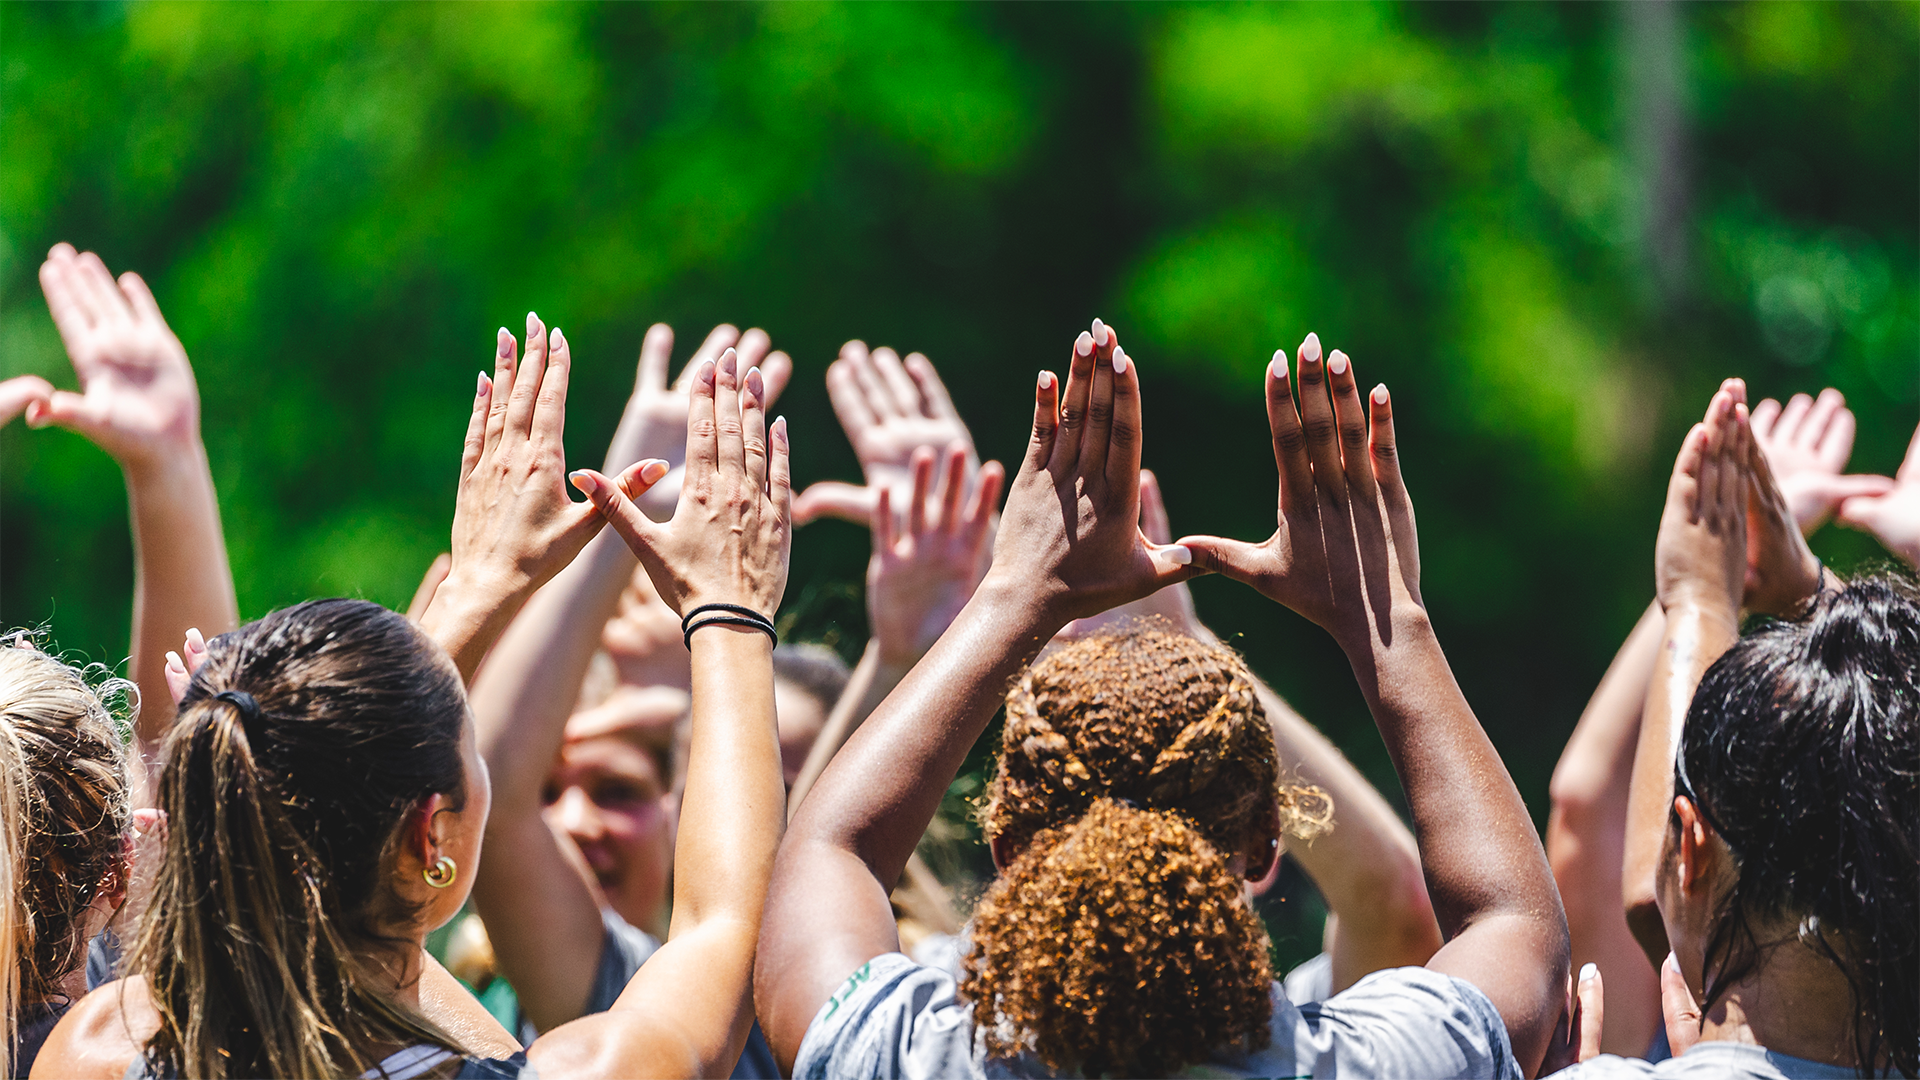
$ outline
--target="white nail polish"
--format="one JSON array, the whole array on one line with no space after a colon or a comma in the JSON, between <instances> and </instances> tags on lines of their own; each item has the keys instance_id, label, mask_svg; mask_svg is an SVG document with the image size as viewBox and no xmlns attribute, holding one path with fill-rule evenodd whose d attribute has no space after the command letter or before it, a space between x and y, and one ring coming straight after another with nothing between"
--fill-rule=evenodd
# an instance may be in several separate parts
<instances>
[{"instance_id":1,"label":"white nail polish","mask_svg":"<svg viewBox=\"0 0 1920 1080\"><path fill-rule=\"evenodd\" d=\"M1322 354L1321 344L1316 333L1310 332L1305 338L1301 347L1301 353L1304 358L1310 361L1318 361Z\"/></svg>"},{"instance_id":2,"label":"white nail polish","mask_svg":"<svg viewBox=\"0 0 1920 1080\"><path fill-rule=\"evenodd\" d=\"M1075 345L1076 354L1082 357L1090 356L1094 347L1091 335L1083 331L1076 340Z\"/></svg>"},{"instance_id":3,"label":"white nail polish","mask_svg":"<svg viewBox=\"0 0 1920 1080\"><path fill-rule=\"evenodd\" d=\"M1581 968L1579 974L1579 981L1584 983L1598 976L1597 965L1591 962L1586 962Z\"/></svg>"},{"instance_id":4,"label":"white nail polish","mask_svg":"<svg viewBox=\"0 0 1920 1080\"><path fill-rule=\"evenodd\" d=\"M1129 360L1121 349L1115 348L1111 358L1111 366L1115 375L1125 374Z\"/></svg>"},{"instance_id":5,"label":"white nail polish","mask_svg":"<svg viewBox=\"0 0 1920 1080\"><path fill-rule=\"evenodd\" d=\"M1383 405L1388 402L1389 395L1387 390L1383 384L1375 388L1372 395L1374 403Z\"/></svg>"},{"instance_id":6,"label":"white nail polish","mask_svg":"<svg viewBox=\"0 0 1920 1080\"><path fill-rule=\"evenodd\" d=\"M1348 369L1348 361L1344 354L1336 350L1328 361L1328 370L1335 375L1344 374Z\"/></svg>"},{"instance_id":7,"label":"white nail polish","mask_svg":"<svg viewBox=\"0 0 1920 1080\"><path fill-rule=\"evenodd\" d=\"M1174 545L1162 550L1170 561L1178 565L1190 565L1192 561L1192 554L1189 548L1183 545Z\"/></svg>"}]
</instances>

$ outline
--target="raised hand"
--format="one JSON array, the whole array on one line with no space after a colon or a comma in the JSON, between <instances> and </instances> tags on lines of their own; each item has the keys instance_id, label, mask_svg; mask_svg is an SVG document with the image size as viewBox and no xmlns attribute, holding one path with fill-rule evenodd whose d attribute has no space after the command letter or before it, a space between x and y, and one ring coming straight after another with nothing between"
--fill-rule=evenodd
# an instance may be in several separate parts
<instances>
[{"instance_id":1,"label":"raised hand","mask_svg":"<svg viewBox=\"0 0 1920 1080\"><path fill-rule=\"evenodd\" d=\"M1752 409L1750 421L1753 437L1766 456L1795 521L1803 533L1811 536L1845 498L1881 494L1892 485L1884 476L1842 474L1854 442L1856 423L1839 390L1827 388L1815 399L1803 394L1794 395L1783 408L1776 399L1765 399Z\"/></svg>"},{"instance_id":2,"label":"raised hand","mask_svg":"<svg viewBox=\"0 0 1920 1080\"><path fill-rule=\"evenodd\" d=\"M196 627L187 630L181 652L167 651L164 672L166 681L173 704L177 706L184 697L191 683L192 676L207 659L208 651L204 637Z\"/></svg>"},{"instance_id":3,"label":"raised hand","mask_svg":"<svg viewBox=\"0 0 1920 1080\"><path fill-rule=\"evenodd\" d=\"M1720 614L1737 626L1747 573L1747 516L1750 479L1750 433L1743 382L1729 378L1711 399L1704 420L1689 430L1675 464L1656 542L1656 591L1661 603L1670 612L1682 605Z\"/></svg>"},{"instance_id":4,"label":"raised hand","mask_svg":"<svg viewBox=\"0 0 1920 1080\"><path fill-rule=\"evenodd\" d=\"M910 667L934 644L966 603L980 579L980 569L1005 471L997 461L979 469L979 481L968 498L969 448L957 442L947 447L936 485L936 454L929 448L916 449L911 460L912 479L904 525L894 511L892 490L879 485L872 521L873 553L867 575L867 597L872 634L882 665Z\"/></svg>"},{"instance_id":5,"label":"raised hand","mask_svg":"<svg viewBox=\"0 0 1920 1080\"><path fill-rule=\"evenodd\" d=\"M1175 628L1192 636L1199 637L1210 633L1199 621L1188 584L1181 582L1166 587L1148 596L1097 615L1076 620L1060 631L1057 638L1070 639L1097 634L1134 620L1156 618L1164 619ZM1172 541L1170 522L1156 475L1144 467L1140 473L1140 531L1147 540L1158 545L1170 545Z\"/></svg>"},{"instance_id":6,"label":"raised hand","mask_svg":"<svg viewBox=\"0 0 1920 1080\"><path fill-rule=\"evenodd\" d=\"M1318 624L1346 644L1373 628L1382 638L1395 605L1420 606L1418 551L1413 512L1400 472L1393 436L1391 401L1385 386L1377 386L1363 405L1350 359L1337 349L1322 362L1321 342L1310 333L1298 349L1299 405L1293 401L1284 354L1277 351L1267 373L1267 409L1280 482L1276 532L1259 545L1208 536L1183 538L1199 565L1244 582Z\"/></svg>"},{"instance_id":7,"label":"raised hand","mask_svg":"<svg viewBox=\"0 0 1920 1080\"><path fill-rule=\"evenodd\" d=\"M52 314L82 387L81 393L56 390L28 405L27 420L31 426L55 425L73 430L99 445L126 468L137 470L167 456L198 451L200 405L194 377L183 346L167 325L150 290L136 273L125 273L116 282L100 258L64 243L54 246L40 270L40 280Z\"/></svg>"},{"instance_id":8,"label":"raised hand","mask_svg":"<svg viewBox=\"0 0 1920 1080\"><path fill-rule=\"evenodd\" d=\"M1916 568L1920 568L1920 427L1916 429L1904 460L1890 487L1881 494L1852 496L1841 503L1838 513L1839 521L1849 527L1870 532L1889 550Z\"/></svg>"},{"instance_id":9,"label":"raised hand","mask_svg":"<svg viewBox=\"0 0 1920 1080\"><path fill-rule=\"evenodd\" d=\"M636 462L651 458L666 461L669 472L643 494L638 505L655 521L664 521L674 513L684 471L690 386L701 365L718 359L727 348L735 348L743 371L760 368L766 391L765 405L770 407L789 382L794 366L785 352L772 351L769 336L757 327L742 333L729 323L714 327L671 385L667 378L674 337L671 327L655 323L643 339L635 386L610 445L603 469L607 475L617 475Z\"/></svg>"},{"instance_id":10,"label":"raised hand","mask_svg":"<svg viewBox=\"0 0 1920 1080\"><path fill-rule=\"evenodd\" d=\"M1750 610L1779 617L1795 616L1820 589L1824 577L1821 563L1811 550L1772 467L1769 455L1763 451L1756 435L1745 440L1749 482L1747 521L1747 568L1742 603Z\"/></svg>"},{"instance_id":11,"label":"raised hand","mask_svg":"<svg viewBox=\"0 0 1920 1080\"><path fill-rule=\"evenodd\" d=\"M758 369L742 370L737 352L729 347L716 362L703 362L693 375L686 421L686 475L673 516L662 524L642 513L633 500L667 473L664 460L641 461L614 480L593 470L576 471L572 479L635 552L663 600L680 616L711 602L743 605L771 618L785 590L791 535L791 489L788 440L784 417L766 425L766 381Z\"/></svg>"},{"instance_id":12,"label":"raised hand","mask_svg":"<svg viewBox=\"0 0 1920 1080\"><path fill-rule=\"evenodd\" d=\"M556 328L550 336L536 314L528 313L525 359L519 357L518 343L505 327L498 331L494 376L479 378L463 454L453 526L451 560L447 575L421 619L421 625L447 648L469 681L485 652L528 596L572 560L605 522L590 503L573 503L567 492L563 437L571 354L563 333Z\"/></svg>"},{"instance_id":13,"label":"raised hand","mask_svg":"<svg viewBox=\"0 0 1920 1080\"><path fill-rule=\"evenodd\" d=\"M1032 435L1019 471L1011 484L988 578L1037 603L1062 625L1072 619L1094 615L1194 576L1189 549L1180 545L1164 546L1148 542L1138 530L1142 415L1138 372L1111 329L1096 319L1091 332L1082 332L1075 342L1064 389L1051 371L1042 371L1038 377Z\"/></svg>"},{"instance_id":14,"label":"raised hand","mask_svg":"<svg viewBox=\"0 0 1920 1080\"><path fill-rule=\"evenodd\" d=\"M869 349L856 339L843 345L839 358L827 370L827 384L832 405L860 461L866 484L861 486L828 480L811 485L795 498L795 522L802 525L823 515L869 525L879 490L887 489L896 508L904 506L912 478L912 457L918 449L963 446L970 472L979 465L972 438L930 361L920 353L911 353L903 360L890 348Z\"/></svg>"},{"instance_id":15,"label":"raised hand","mask_svg":"<svg viewBox=\"0 0 1920 1080\"><path fill-rule=\"evenodd\" d=\"M56 392L47 381L35 375L23 375L0 382L0 425L7 424L35 403L44 403Z\"/></svg>"}]
</instances>

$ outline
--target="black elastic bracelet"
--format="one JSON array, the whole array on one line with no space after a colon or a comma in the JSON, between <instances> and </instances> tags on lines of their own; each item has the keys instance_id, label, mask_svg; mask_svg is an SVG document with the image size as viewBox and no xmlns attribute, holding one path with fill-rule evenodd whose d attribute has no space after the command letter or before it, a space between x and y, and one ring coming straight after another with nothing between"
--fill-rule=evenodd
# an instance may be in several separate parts
<instances>
[{"instance_id":1,"label":"black elastic bracelet","mask_svg":"<svg viewBox=\"0 0 1920 1080\"><path fill-rule=\"evenodd\" d=\"M709 624L737 625L759 630L767 635L776 647L778 643L778 636L772 621L753 609L739 605L716 603L699 606L683 617L683 642L690 652L691 635L696 630Z\"/></svg>"}]
</instances>

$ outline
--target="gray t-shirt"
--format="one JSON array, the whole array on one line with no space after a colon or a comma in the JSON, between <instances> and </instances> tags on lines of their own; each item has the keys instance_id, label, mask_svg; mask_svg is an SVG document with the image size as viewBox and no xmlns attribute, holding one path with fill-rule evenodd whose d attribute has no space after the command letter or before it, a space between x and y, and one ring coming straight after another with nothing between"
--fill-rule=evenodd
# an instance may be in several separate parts
<instances>
[{"instance_id":1,"label":"gray t-shirt","mask_svg":"<svg viewBox=\"0 0 1920 1080\"><path fill-rule=\"evenodd\" d=\"M1715 1041L1698 1043L1682 1056L1657 1062L1603 1055L1553 1074L1555 1080L1700 1080L1843 1080L1859 1076L1856 1070L1783 1055L1752 1044Z\"/></svg>"},{"instance_id":2,"label":"gray t-shirt","mask_svg":"<svg viewBox=\"0 0 1920 1080\"><path fill-rule=\"evenodd\" d=\"M1184 1071L1186 1076L1520 1078L1501 1016L1482 993L1466 982L1418 967L1374 972L1344 993L1325 1001L1295 1005L1274 985L1270 1047L1253 1054L1225 1054ZM988 1059L974 1033L971 1004L960 998L953 975L892 953L875 958L853 973L813 1019L797 1055L794 1077L822 1080L1049 1077L1055 1075L1031 1058Z\"/></svg>"}]
</instances>

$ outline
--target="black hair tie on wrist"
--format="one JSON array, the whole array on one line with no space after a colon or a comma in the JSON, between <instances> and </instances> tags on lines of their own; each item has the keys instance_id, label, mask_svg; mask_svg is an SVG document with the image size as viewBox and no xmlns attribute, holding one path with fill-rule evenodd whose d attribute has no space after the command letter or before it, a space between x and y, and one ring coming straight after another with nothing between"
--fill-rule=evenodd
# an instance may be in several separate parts
<instances>
[{"instance_id":1,"label":"black hair tie on wrist","mask_svg":"<svg viewBox=\"0 0 1920 1080\"><path fill-rule=\"evenodd\" d=\"M710 603L695 608L682 618L683 642L689 651L693 632L707 625L728 625L748 627L765 633L774 645L778 646L778 636L773 623L768 617L748 607L726 603Z\"/></svg>"}]
</instances>

